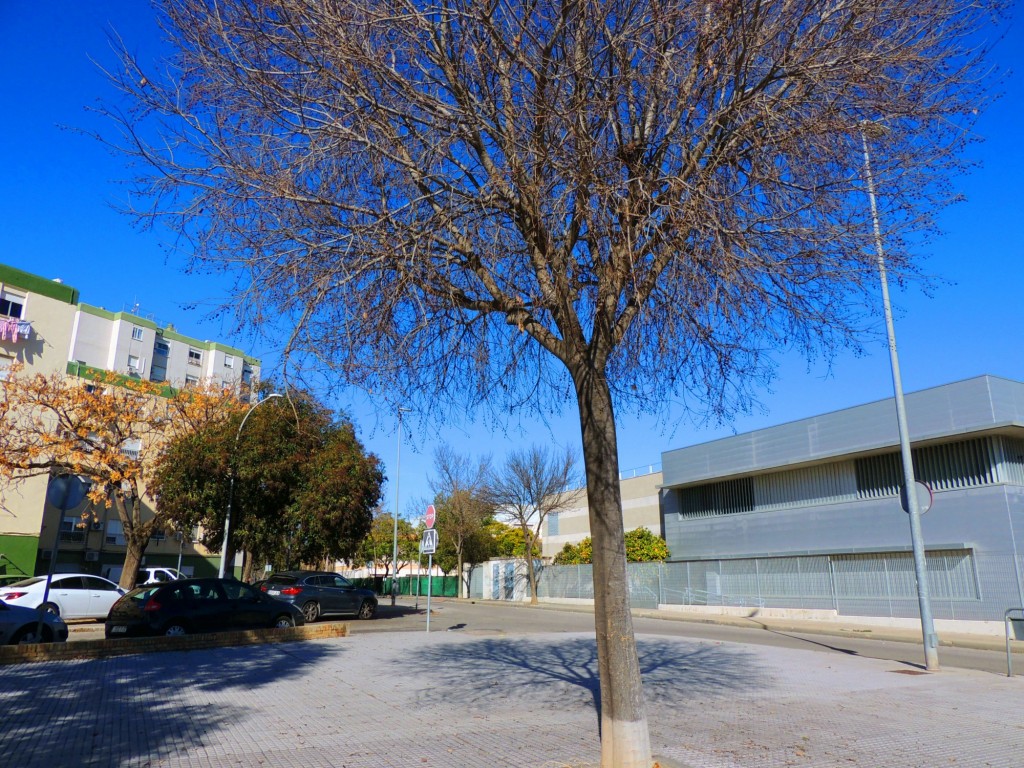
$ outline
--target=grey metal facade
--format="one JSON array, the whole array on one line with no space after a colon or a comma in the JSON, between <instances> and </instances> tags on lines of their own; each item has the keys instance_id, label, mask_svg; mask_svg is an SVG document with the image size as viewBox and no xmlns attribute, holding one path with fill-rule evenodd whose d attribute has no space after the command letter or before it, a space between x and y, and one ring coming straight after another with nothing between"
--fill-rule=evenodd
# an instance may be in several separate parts
<instances>
[{"instance_id":1,"label":"grey metal facade","mask_svg":"<svg viewBox=\"0 0 1024 768\"><path fill-rule=\"evenodd\" d=\"M917 616L912 590L904 599L910 544L909 525L898 496L893 471L898 439L894 401L889 399L766 429L663 453L662 526L672 560L715 575L706 591L720 590L734 600L749 595L781 607L821 604L847 614ZM988 375L906 395L906 402L917 478L927 477L933 490L933 507L922 519L936 618L1001 621L1004 609L1024 602L1024 384Z\"/></svg>"}]
</instances>

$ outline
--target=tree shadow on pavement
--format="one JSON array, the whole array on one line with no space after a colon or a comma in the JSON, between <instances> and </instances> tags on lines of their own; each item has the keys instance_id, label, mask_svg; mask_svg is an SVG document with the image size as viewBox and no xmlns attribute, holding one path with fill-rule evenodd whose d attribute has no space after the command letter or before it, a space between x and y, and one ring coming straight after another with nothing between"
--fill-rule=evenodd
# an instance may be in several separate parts
<instances>
[{"instance_id":1,"label":"tree shadow on pavement","mask_svg":"<svg viewBox=\"0 0 1024 768\"><path fill-rule=\"evenodd\" d=\"M593 637L569 636L557 641L534 640L525 638L476 640L421 649L417 657L431 683L420 695L424 703L436 699L437 691L443 689L445 698L470 706L495 706L528 703L531 709L557 712L592 707L600 724L600 694L596 644ZM758 665L753 655L739 647L650 637L638 639L638 652L646 700L651 704L673 702L685 697L705 700L729 696L731 692L769 683L771 678Z\"/></svg>"},{"instance_id":2,"label":"tree shadow on pavement","mask_svg":"<svg viewBox=\"0 0 1024 768\"><path fill-rule=\"evenodd\" d=\"M28 768L80 765L85 766L158 765L162 758L179 757L206 747L225 724L239 722L254 710L244 704L247 695L279 680L302 681L306 662L312 668L321 659L342 652L337 646L320 643L287 643L183 652L150 653L95 660L76 660L5 666L0 675L0 709L5 719L0 734L0 764Z\"/></svg>"}]
</instances>

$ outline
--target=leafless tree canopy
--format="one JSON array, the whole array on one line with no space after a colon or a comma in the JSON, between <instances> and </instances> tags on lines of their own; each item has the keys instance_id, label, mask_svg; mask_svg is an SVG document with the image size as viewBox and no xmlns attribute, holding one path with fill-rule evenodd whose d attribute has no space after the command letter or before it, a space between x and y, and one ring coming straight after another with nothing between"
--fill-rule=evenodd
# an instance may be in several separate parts
<instances>
[{"instance_id":1,"label":"leafless tree canopy","mask_svg":"<svg viewBox=\"0 0 1024 768\"><path fill-rule=\"evenodd\" d=\"M593 552L603 766L650 766L650 747L626 584L614 411L620 404L652 409L676 393L718 415L744 401L747 384L771 370L765 352L785 347L829 349L856 339L875 278L861 168L860 132L869 126L891 272L901 277L915 272L899 235L931 224L986 86L982 48L970 49L986 12L999 12L1005 0L401 0L163 0L164 24L178 55L163 69L134 61L126 48L114 77L131 99L127 113L108 110L124 127L122 146L153 172L139 179L139 192L153 201L140 215L167 218L188 240L199 264L239 271L242 319L289 332L293 357L327 364L349 382L396 395L417 395L420 406L459 402L555 408L574 399L579 407Z\"/></svg>"},{"instance_id":2,"label":"leafless tree canopy","mask_svg":"<svg viewBox=\"0 0 1024 768\"><path fill-rule=\"evenodd\" d=\"M667 393L694 393L713 410L735 404L747 379L767 372L765 349L845 344L862 325L862 292L874 289L856 132L861 121L881 121L886 129L872 138L891 267L897 276L913 270L897 234L909 226L928 227L982 95L981 53L966 37L1003 0L706 0L702 2L647 0L278 0L274 2L163 0L164 25L178 52L165 68L133 60L126 45L115 79L133 97L129 111L108 110L124 125L123 146L157 172L139 179L138 191L152 200L139 214L169 217L203 263L240 271L239 308L247 319L291 332L295 358L313 358L373 390L444 393L460 400L559 404L569 391L565 367L605 370L618 403L651 407Z\"/></svg>"},{"instance_id":3,"label":"leafless tree canopy","mask_svg":"<svg viewBox=\"0 0 1024 768\"><path fill-rule=\"evenodd\" d=\"M578 453L571 445L561 449L535 445L529 448L511 451L501 467L488 473L487 493L499 516L522 532L524 540L526 566L532 604L538 602L538 576L535 566L534 547L549 516L577 506L583 502L584 496L578 471Z\"/></svg>"}]
</instances>

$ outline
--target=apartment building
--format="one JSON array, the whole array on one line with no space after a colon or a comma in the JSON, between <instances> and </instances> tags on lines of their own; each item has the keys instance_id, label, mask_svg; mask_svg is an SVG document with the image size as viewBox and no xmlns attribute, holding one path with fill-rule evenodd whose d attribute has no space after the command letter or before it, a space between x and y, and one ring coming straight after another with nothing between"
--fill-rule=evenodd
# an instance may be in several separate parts
<instances>
[{"instance_id":1,"label":"apartment building","mask_svg":"<svg viewBox=\"0 0 1024 768\"><path fill-rule=\"evenodd\" d=\"M214 341L194 339L133 312L114 312L80 302L77 289L0 263L0 377L17 361L29 372L89 377L100 370L180 387L208 380L238 391L259 380L260 361L231 346ZM0 575L45 573L56 552L55 570L106 574L117 571L123 561L125 542L120 522L114 509L93 508L96 521L86 528L79 526L85 506L64 513L46 503L47 478L36 476L5 490L0 517ZM151 541L144 562L148 565L177 565L180 557L185 572L216 573L211 553L160 531Z\"/></svg>"}]
</instances>

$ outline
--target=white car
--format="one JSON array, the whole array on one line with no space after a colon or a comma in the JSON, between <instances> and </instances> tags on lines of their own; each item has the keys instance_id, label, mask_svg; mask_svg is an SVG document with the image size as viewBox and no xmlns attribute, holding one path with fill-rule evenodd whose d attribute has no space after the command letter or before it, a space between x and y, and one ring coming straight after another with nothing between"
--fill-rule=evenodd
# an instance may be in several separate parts
<instances>
[{"instance_id":1,"label":"white car","mask_svg":"<svg viewBox=\"0 0 1024 768\"><path fill-rule=\"evenodd\" d=\"M60 573L53 576L48 595L44 598L47 576L31 577L0 589L0 599L9 604L41 609L66 619L106 619L111 607L124 593L115 583L97 576L77 573Z\"/></svg>"},{"instance_id":2,"label":"white car","mask_svg":"<svg viewBox=\"0 0 1024 768\"><path fill-rule=\"evenodd\" d=\"M67 625L60 617L53 614L15 605L8 605L0 599L0 645L7 644L17 645L44 642L66 642L68 635ZM43 619L41 635L39 624L41 614Z\"/></svg>"},{"instance_id":3,"label":"white car","mask_svg":"<svg viewBox=\"0 0 1024 768\"><path fill-rule=\"evenodd\" d=\"M136 586L158 583L164 583L187 578L174 568L164 567L143 567L137 572Z\"/></svg>"}]
</instances>

